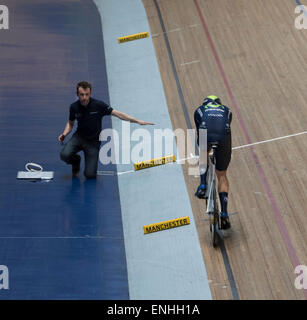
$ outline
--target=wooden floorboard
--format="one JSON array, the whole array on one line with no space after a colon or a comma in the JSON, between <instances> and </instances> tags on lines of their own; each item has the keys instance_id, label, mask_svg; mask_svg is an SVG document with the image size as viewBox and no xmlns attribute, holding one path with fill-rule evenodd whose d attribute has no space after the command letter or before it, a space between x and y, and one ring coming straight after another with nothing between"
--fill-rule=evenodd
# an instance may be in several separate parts
<instances>
[{"instance_id":1,"label":"wooden floorboard","mask_svg":"<svg viewBox=\"0 0 307 320\"><path fill-rule=\"evenodd\" d=\"M295 30L294 23L296 2L288 0L254 0L250 1L242 0L158 0L184 99L193 125L193 113L207 94L217 94L232 110L234 114L232 129L234 147L253 142L261 141L306 131L307 127L306 89L307 49L307 30ZM234 150L228 174L230 182L229 211L240 213L231 217L232 229L226 232L224 241L240 299L306 299L304 292L295 288L295 256L300 264L307 264L307 226L306 203L307 171L306 165L307 153L307 140L306 134L281 140L266 143L249 148ZM220 250L211 248L209 227L204 215L204 203L193 196L199 180L188 173L189 165L185 164L183 168L212 293L213 299L233 299L228 277ZM143 0L151 31L173 128L187 128L166 44L154 0ZM198 11L197 4L208 29L225 76L223 77L215 58ZM230 97L227 82L234 98Z\"/></svg>"}]
</instances>

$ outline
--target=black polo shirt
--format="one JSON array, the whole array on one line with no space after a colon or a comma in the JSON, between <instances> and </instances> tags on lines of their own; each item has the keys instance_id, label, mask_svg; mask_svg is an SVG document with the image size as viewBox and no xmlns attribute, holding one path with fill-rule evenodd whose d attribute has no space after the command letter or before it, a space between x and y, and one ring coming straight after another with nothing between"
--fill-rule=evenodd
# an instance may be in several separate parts
<instances>
[{"instance_id":1,"label":"black polo shirt","mask_svg":"<svg viewBox=\"0 0 307 320\"><path fill-rule=\"evenodd\" d=\"M79 100L70 105L70 111L69 120L73 122L76 118L78 122L77 132L83 137L89 140L99 140L99 135L102 129L101 120L102 122L102 117L106 115L110 115L113 109L107 104L102 101L97 100L93 98L90 98L90 101L87 107L82 106Z\"/></svg>"}]
</instances>

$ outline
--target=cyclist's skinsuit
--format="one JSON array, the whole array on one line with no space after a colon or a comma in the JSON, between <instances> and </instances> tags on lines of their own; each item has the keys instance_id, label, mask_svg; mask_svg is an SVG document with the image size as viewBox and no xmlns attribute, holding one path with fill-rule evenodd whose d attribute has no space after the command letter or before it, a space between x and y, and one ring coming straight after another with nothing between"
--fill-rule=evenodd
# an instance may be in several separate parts
<instances>
[{"instance_id":1,"label":"cyclist's skinsuit","mask_svg":"<svg viewBox=\"0 0 307 320\"><path fill-rule=\"evenodd\" d=\"M213 102L210 102L197 108L194 113L194 119L197 131L197 144L199 144L199 128L207 129L208 151L210 150L210 142L220 142L216 151L216 169L220 171L227 170L231 157L231 131L230 126L232 118L232 114L229 108L223 105L218 104Z\"/></svg>"}]
</instances>

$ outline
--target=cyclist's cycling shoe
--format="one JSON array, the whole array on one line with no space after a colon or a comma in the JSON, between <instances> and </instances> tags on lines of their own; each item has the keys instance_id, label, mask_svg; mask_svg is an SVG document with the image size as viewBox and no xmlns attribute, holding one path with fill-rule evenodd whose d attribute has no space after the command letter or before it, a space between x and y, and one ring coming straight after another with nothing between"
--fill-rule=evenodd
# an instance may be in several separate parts
<instances>
[{"instance_id":1,"label":"cyclist's cycling shoe","mask_svg":"<svg viewBox=\"0 0 307 320\"><path fill-rule=\"evenodd\" d=\"M229 219L229 217L227 213L223 213L223 211L220 216L221 218L221 229L224 229L225 230L230 228L231 226Z\"/></svg>"},{"instance_id":2,"label":"cyclist's cycling shoe","mask_svg":"<svg viewBox=\"0 0 307 320\"><path fill-rule=\"evenodd\" d=\"M200 199L204 199L206 194L206 186L205 184L201 184L197 189L196 194L195 192L195 196L196 196Z\"/></svg>"}]
</instances>

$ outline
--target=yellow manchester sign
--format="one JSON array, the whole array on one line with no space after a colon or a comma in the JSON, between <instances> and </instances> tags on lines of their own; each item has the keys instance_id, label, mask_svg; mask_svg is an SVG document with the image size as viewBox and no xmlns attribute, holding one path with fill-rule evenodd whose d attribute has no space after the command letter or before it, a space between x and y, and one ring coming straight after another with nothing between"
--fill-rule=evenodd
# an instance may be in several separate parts
<instances>
[{"instance_id":1,"label":"yellow manchester sign","mask_svg":"<svg viewBox=\"0 0 307 320\"><path fill-rule=\"evenodd\" d=\"M143 162L135 163L134 166L135 171L147 168L161 165L173 162L176 162L176 159L174 155L170 155L168 156L164 156L159 158L151 159L153 160L148 160Z\"/></svg>"},{"instance_id":2,"label":"yellow manchester sign","mask_svg":"<svg viewBox=\"0 0 307 320\"><path fill-rule=\"evenodd\" d=\"M143 227L144 231L144 234L152 233L155 232L169 229L173 228L190 224L190 221L188 216L184 217L183 217L175 219L162 222L148 225L146 225Z\"/></svg>"},{"instance_id":3,"label":"yellow manchester sign","mask_svg":"<svg viewBox=\"0 0 307 320\"><path fill-rule=\"evenodd\" d=\"M141 32L143 33L134 34L126 36L120 37L118 39L118 43L121 43L135 40L144 38L148 38L149 37L149 33L147 32Z\"/></svg>"}]
</instances>

